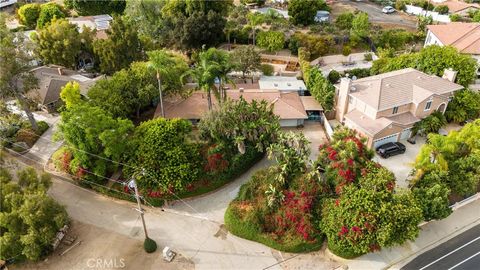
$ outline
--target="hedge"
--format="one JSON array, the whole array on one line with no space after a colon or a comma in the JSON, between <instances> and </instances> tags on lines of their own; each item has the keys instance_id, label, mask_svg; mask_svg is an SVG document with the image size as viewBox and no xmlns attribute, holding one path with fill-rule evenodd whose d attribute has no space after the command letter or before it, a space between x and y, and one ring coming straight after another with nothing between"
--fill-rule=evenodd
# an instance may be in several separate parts
<instances>
[{"instance_id":1,"label":"hedge","mask_svg":"<svg viewBox=\"0 0 480 270\"><path fill-rule=\"evenodd\" d=\"M270 235L262 233L259 228L258 228L252 224L244 222L237 214L234 207L231 202L225 213L224 218L225 225L229 232L239 237L249 240L253 241L258 242L267 246L274 249L285 252L298 253L303 253L320 250L323 244L324 237L322 236L318 238L316 243L295 242L291 243L280 243L274 240Z\"/></svg>"}]
</instances>

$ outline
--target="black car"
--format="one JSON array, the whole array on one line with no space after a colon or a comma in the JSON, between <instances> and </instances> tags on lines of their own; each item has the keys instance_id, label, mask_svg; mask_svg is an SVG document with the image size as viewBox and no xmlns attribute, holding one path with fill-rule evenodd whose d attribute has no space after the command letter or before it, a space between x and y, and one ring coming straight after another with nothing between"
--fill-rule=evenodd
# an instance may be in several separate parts
<instances>
[{"instance_id":1,"label":"black car","mask_svg":"<svg viewBox=\"0 0 480 270\"><path fill-rule=\"evenodd\" d=\"M405 145L401 143L397 142L391 142L384 144L376 148L376 153L379 155L383 158L387 158L394 155L401 154L405 153L406 149Z\"/></svg>"}]
</instances>

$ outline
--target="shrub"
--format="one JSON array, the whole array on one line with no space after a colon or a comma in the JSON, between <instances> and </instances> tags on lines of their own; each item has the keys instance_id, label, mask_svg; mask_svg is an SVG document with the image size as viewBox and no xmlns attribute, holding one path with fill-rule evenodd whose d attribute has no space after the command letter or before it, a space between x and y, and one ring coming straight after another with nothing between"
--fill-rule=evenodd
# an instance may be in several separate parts
<instances>
[{"instance_id":1,"label":"shrub","mask_svg":"<svg viewBox=\"0 0 480 270\"><path fill-rule=\"evenodd\" d=\"M360 68L356 68L354 69L343 71L346 73L344 74L349 74L350 78L351 77L355 76L357 79L364 78L370 76L370 69L366 68L364 69Z\"/></svg>"},{"instance_id":2,"label":"shrub","mask_svg":"<svg viewBox=\"0 0 480 270\"><path fill-rule=\"evenodd\" d=\"M368 53L364 54L364 60L367 61L372 61L373 59L373 57L371 53Z\"/></svg>"},{"instance_id":3,"label":"shrub","mask_svg":"<svg viewBox=\"0 0 480 270\"><path fill-rule=\"evenodd\" d=\"M350 46L346 45L344 45L342 49L342 54L345 56L347 56L351 54L352 50Z\"/></svg>"},{"instance_id":4,"label":"shrub","mask_svg":"<svg viewBox=\"0 0 480 270\"><path fill-rule=\"evenodd\" d=\"M37 140L39 136L37 135L36 134L34 130L29 128L22 128L17 132L16 137L16 142L24 142L30 147L32 147L35 143Z\"/></svg>"},{"instance_id":5,"label":"shrub","mask_svg":"<svg viewBox=\"0 0 480 270\"><path fill-rule=\"evenodd\" d=\"M328 76L328 80L330 81L330 83L334 84L338 82L341 77L340 73L335 70L334 70L330 71L330 72Z\"/></svg>"},{"instance_id":6,"label":"shrub","mask_svg":"<svg viewBox=\"0 0 480 270\"><path fill-rule=\"evenodd\" d=\"M41 7L40 5L36 3L31 3L33 4L26 4L20 7L17 12L20 22L30 28L35 28L40 14Z\"/></svg>"},{"instance_id":7,"label":"shrub","mask_svg":"<svg viewBox=\"0 0 480 270\"><path fill-rule=\"evenodd\" d=\"M149 238L146 238L144 241L144 250L148 253L152 253L156 251L157 247L157 245L155 241Z\"/></svg>"},{"instance_id":8,"label":"shrub","mask_svg":"<svg viewBox=\"0 0 480 270\"><path fill-rule=\"evenodd\" d=\"M70 163L73 157L72 153L67 147L63 146L57 150L52 156L52 160L56 169L65 172L69 173L70 171Z\"/></svg>"},{"instance_id":9,"label":"shrub","mask_svg":"<svg viewBox=\"0 0 480 270\"><path fill-rule=\"evenodd\" d=\"M436 7L435 6L435 11L439 13L440 14L447 14L449 11L449 7L445 5L440 5Z\"/></svg>"},{"instance_id":10,"label":"shrub","mask_svg":"<svg viewBox=\"0 0 480 270\"><path fill-rule=\"evenodd\" d=\"M272 65L268 64L261 64L261 65L260 69L262 73L266 76L270 76L273 75L274 69L274 67Z\"/></svg>"},{"instance_id":11,"label":"shrub","mask_svg":"<svg viewBox=\"0 0 480 270\"><path fill-rule=\"evenodd\" d=\"M355 15L351 12L347 12L340 14L335 21L335 25L340 29L343 30L350 29L352 26L352 22L354 18Z\"/></svg>"},{"instance_id":12,"label":"shrub","mask_svg":"<svg viewBox=\"0 0 480 270\"><path fill-rule=\"evenodd\" d=\"M449 15L449 17L452 22L456 22L461 20L462 17L458 14L453 14Z\"/></svg>"},{"instance_id":13,"label":"shrub","mask_svg":"<svg viewBox=\"0 0 480 270\"><path fill-rule=\"evenodd\" d=\"M41 8L38 20L37 21L37 27L42 28L52 21L54 19L56 19L65 18L65 14L60 6L54 3L47 3L49 4L45 4L41 5Z\"/></svg>"}]
</instances>

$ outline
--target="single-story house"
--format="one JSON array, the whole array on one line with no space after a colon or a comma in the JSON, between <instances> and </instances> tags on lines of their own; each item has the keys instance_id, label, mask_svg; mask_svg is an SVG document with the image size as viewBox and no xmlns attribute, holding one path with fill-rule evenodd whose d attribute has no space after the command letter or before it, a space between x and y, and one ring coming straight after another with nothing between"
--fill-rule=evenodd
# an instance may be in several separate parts
<instances>
[{"instance_id":1,"label":"single-story house","mask_svg":"<svg viewBox=\"0 0 480 270\"><path fill-rule=\"evenodd\" d=\"M395 142L408 139L411 135L411 129L416 122L436 111L444 113L455 91L462 90L463 86L454 83L457 72L446 69L442 78L433 75L429 75L411 68L401 70L390 72L353 81L347 78L342 78L340 84L336 85L337 91L335 112L337 120L346 126L355 130L361 135L368 139L368 146L375 148L388 142Z\"/></svg>"},{"instance_id":2,"label":"single-story house","mask_svg":"<svg viewBox=\"0 0 480 270\"><path fill-rule=\"evenodd\" d=\"M447 6L449 10L448 14L457 14L461 16L468 16L470 12L474 12L478 10L480 10L480 6L478 4L472 3L466 3L462 1L456 0L448 0L446 1L434 2L435 7L436 6Z\"/></svg>"},{"instance_id":3,"label":"single-story house","mask_svg":"<svg viewBox=\"0 0 480 270\"><path fill-rule=\"evenodd\" d=\"M316 105L308 99L304 105L302 97L296 91L284 92L276 90L257 90L227 90L227 97L233 100L238 100L241 96L248 102L255 100L259 101L264 100L273 105L273 112L280 117L280 125L283 127L294 127L303 125L305 120L309 120L309 116L307 112L314 113L323 109L318 104ZM168 98L164 101L165 118L180 118L187 119L195 123L199 122L202 117L208 110L207 96L205 92L197 91L187 98L176 97ZM159 105L155 113L155 117L161 116L161 110ZM213 96L212 97L214 107L219 105ZM318 118L311 117L312 120L318 120Z\"/></svg>"},{"instance_id":4,"label":"single-story house","mask_svg":"<svg viewBox=\"0 0 480 270\"><path fill-rule=\"evenodd\" d=\"M40 108L48 112L55 112L58 107L62 104L60 97L61 90L68 82L73 81L78 82L80 86L80 91L82 95L86 96L89 88L99 79L104 78L104 76L90 73L82 73L64 68L64 67L53 65L48 66L43 66L35 68L31 70L38 80L38 89L31 94L33 98L37 100Z\"/></svg>"}]
</instances>

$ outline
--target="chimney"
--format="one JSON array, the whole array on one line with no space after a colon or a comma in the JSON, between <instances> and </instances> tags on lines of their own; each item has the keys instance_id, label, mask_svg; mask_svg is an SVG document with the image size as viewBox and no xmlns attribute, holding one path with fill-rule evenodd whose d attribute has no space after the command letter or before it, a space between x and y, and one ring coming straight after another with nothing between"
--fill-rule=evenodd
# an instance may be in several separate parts
<instances>
[{"instance_id":1,"label":"chimney","mask_svg":"<svg viewBox=\"0 0 480 270\"><path fill-rule=\"evenodd\" d=\"M451 82L455 82L456 78L458 72L453 70L454 69L448 68L450 69L445 69L442 78L447 80Z\"/></svg>"},{"instance_id":2,"label":"chimney","mask_svg":"<svg viewBox=\"0 0 480 270\"><path fill-rule=\"evenodd\" d=\"M339 122L343 122L344 120L344 116L348 109L348 101L349 97L348 96L351 90L352 86L352 80L347 77L343 77L345 78L341 78L338 94L336 108L336 118Z\"/></svg>"},{"instance_id":3,"label":"chimney","mask_svg":"<svg viewBox=\"0 0 480 270\"><path fill-rule=\"evenodd\" d=\"M59 75L63 75L63 72L61 67L58 67L57 70Z\"/></svg>"}]
</instances>

